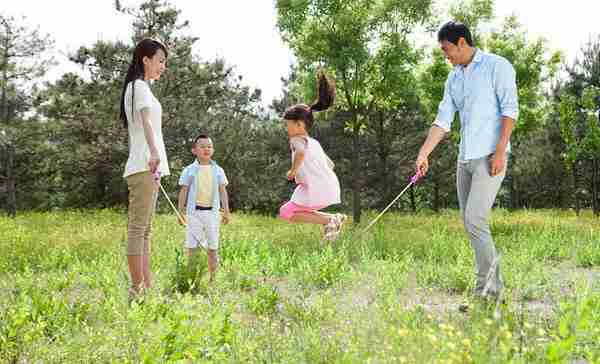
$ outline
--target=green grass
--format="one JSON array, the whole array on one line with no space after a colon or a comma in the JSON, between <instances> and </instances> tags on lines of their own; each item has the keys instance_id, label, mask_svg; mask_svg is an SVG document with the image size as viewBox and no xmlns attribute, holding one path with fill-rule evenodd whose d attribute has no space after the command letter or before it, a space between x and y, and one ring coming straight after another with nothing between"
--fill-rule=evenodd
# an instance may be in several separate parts
<instances>
[{"instance_id":1,"label":"green grass","mask_svg":"<svg viewBox=\"0 0 600 364\"><path fill-rule=\"evenodd\" d=\"M388 214L366 236L347 228L339 242L323 245L318 227L293 225L271 218L254 215L235 215L233 224L222 228L221 265L214 286L207 286L206 265L199 267L200 277L187 269L182 247L184 232L172 215L161 215L154 219L152 264L156 284L142 304L127 304L128 275L124 253L126 238L126 213L109 210L23 214L14 219L0 218L0 363L91 363L162 363L166 362L265 363L415 363L443 362L462 363L536 363L582 361L600 363L600 224L589 214L579 217L567 211L494 211L492 228L502 259L507 301L500 320L493 319L493 309L479 305L466 314L459 313L456 306L468 297L474 281L473 255L456 211L410 215ZM366 214L365 223L375 215Z\"/></svg>"}]
</instances>

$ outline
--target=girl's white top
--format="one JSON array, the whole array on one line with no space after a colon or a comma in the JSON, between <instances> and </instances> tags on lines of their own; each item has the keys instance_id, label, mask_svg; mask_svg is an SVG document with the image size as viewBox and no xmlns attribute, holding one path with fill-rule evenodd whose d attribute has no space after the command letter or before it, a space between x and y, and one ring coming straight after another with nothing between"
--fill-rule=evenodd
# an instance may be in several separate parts
<instances>
[{"instance_id":1,"label":"girl's white top","mask_svg":"<svg viewBox=\"0 0 600 364\"><path fill-rule=\"evenodd\" d=\"M304 150L305 156L304 160L300 167L296 176L296 182L298 185L292 195L291 201L302 206L309 207L322 208L334 204L340 203L340 186L338 178L334 172L332 163L322 148L318 141L308 136L298 136L290 139L290 144L292 151L292 161L298 150Z\"/></svg>"},{"instance_id":2,"label":"girl's white top","mask_svg":"<svg viewBox=\"0 0 600 364\"><path fill-rule=\"evenodd\" d=\"M158 170L162 176L166 176L170 174L162 132L162 109L161 105L152 92L147 82L140 80L134 80L135 90L133 97L133 118L132 115L132 94L131 81L127 86L124 100L126 115L128 123L129 145L129 157L126 164L123 178L140 172L149 171L148 163L150 158L150 151L146 140L142 123L141 110L146 108L149 109L150 119L154 135L154 139L160 160Z\"/></svg>"}]
</instances>

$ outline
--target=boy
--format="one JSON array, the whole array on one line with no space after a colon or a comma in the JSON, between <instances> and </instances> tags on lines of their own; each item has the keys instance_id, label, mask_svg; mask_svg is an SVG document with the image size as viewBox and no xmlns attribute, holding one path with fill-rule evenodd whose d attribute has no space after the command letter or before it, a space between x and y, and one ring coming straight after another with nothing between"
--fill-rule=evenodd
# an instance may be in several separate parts
<instances>
[{"instance_id":1,"label":"boy","mask_svg":"<svg viewBox=\"0 0 600 364\"><path fill-rule=\"evenodd\" d=\"M212 140L206 134L201 134L195 140L191 152L196 156L196 160L184 169L179 181L180 189L178 205L181 215L186 220L178 222L183 225L187 224L186 247L190 263L194 262L200 245L207 251L210 282L213 282L218 263L219 228L220 224L219 217L221 204L224 210L223 223L228 224L230 220L230 213L228 203L228 196L226 188L228 181L224 171L212 158L214 152Z\"/></svg>"}]
</instances>

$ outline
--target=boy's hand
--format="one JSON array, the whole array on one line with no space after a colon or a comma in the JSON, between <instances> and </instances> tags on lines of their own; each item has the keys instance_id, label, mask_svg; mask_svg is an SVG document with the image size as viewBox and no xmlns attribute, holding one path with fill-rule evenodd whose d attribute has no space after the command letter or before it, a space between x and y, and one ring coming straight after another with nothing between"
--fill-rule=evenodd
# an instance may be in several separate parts
<instances>
[{"instance_id":1,"label":"boy's hand","mask_svg":"<svg viewBox=\"0 0 600 364\"><path fill-rule=\"evenodd\" d=\"M185 215L181 215L177 217L178 223L183 226L186 226L187 224L187 223Z\"/></svg>"},{"instance_id":2,"label":"boy's hand","mask_svg":"<svg viewBox=\"0 0 600 364\"><path fill-rule=\"evenodd\" d=\"M293 170L289 170L287 173L287 179L290 180L290 181L295 179L297 172L298 171Z\"/></svg>"},{"instance_id":3,"label":"boy's hand","mask_svg":"<svg viewBox=\"0 0 600 364\"><path fill-rule=\"evenodd\" d=\"M229 224L229 223L231 220L231 216L229 212L227 211L223 213L222 219L222 223L225 225Z\"/></svg>"}]
</instances>

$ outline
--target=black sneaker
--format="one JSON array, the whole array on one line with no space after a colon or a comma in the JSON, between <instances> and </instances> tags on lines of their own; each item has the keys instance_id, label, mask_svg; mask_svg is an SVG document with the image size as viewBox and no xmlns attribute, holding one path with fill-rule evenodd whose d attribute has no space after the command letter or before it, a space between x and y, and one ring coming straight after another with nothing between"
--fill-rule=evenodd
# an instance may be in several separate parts
<instances>
[{"instance_id":1,"label":"black sneaker","mask_svg":"<svg viewBox=\"0 0 600 364\"><path fill-rule=\"evenodd\" d=\"M505 305L507 301L503 298L500 298L494 295L489 295L485 297L479 295L475 295L470 299L475 302L465 301L458 305L458 309L460 313L465 313L469 311L471 307L477 304L488 306L499 304L497 305Z\"/></svg>"}]
</instances>

